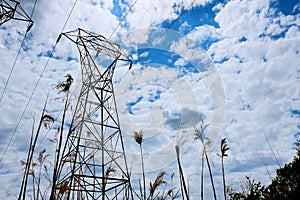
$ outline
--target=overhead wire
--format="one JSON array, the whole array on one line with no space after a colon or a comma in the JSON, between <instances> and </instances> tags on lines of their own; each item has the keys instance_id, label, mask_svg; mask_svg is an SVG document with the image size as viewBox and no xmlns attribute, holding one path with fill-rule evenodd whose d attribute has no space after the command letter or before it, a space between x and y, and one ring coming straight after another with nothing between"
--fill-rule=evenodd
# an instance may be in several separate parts
<instances>
[{"instance_id":1,"label":"overhead wire","mask_svg":"<svg viewBox=\"0 0 300 200\"><path fill-rule=\"evenodd\" d=\"M52 124L41 139L39 143L36 148L37 149L39 149L52 129L53 129L55 125L53 122ZM6 193L4 194L3 195L1 199L4 199L5 196L10 193L12 188L18 183L17 181L13 181L13 182L10 186ZM55 122L58 121L59 118L63 111L63 110L62 108L58 114L54 119ZM20 171L18 175L18 176L23 175L23 172ZM70 101L71 97L70 96L68 101ZM17 176L15 180L17 180L18 177ZM49 90L48 94L50 92Z\"/></svg>"},{"instance_id":2,"label":"overhead wire","mask_svg":"<svg viewBox=\"0 0 300 200\"><path fill-rule=\"evenodd\" d=\"M192 7L196 0L194 0L183 10L184 11L180 13L175 20L173 20L171 24L165 29L164 30L160 35L160 36L156 38L156 41L159 41L171 28L179 19L182 15L184 15L186 11L190 9ZM140 56L141 57L145 54L150 51L151 48L150 47L146 49ZM126 76L130 69L123 75ZM118 26L117 26L118 28L121 23L122 22L120 22ZM115 31L115 29L111 35L112 36ZM125 16L127 16L128 12L127 12ZM123 80L122 78L120 82ZM136 3L135 1L134 4Z\"/></svg>"},{"instance_id":3,"label":"overhead wire","mask_svg":"<svg viewBox=\"0 0 300 200\"><path fill-rule=\"evenodd\" d=\"M195 2L197 0L193 0L188 6L188 7L185 8L178 16L175 20L173 20L171 24L165 29L164 30L160 35L161 36L157 37L155 41L159 41L171 28L179 19L184 13L185 15L185 11L186 13L188 9L189 10ZM146 51L145 51L139 56L142 56L148 52L150 52L148 51L152 48L147 48Z\"/></svg>"},{"instance_id":4,"label":"overhead wire","mask_svg":"<svg viewBox=\"0 0 300 200\"><path fill-rule=\"evenodd\" d=\"M9 82L11 78L12 74L14 70L22 48L26 39L27 35L31 28L33 24L33 21L31 20L34 12L36 6L37 0L35 0L32 11L30 15L30 19L31 21L29 23L27 27L27 29L22 40L21 44L19 48L16 56L14 60L14 62L12 66L7 79L4 86L0 99L0 104L2 100L7 88Z\"/></svg>"},{"instance_id":5,"label":"overhead wire","mask_svg":"<svg viewBox=\"0 0 300 200\"><path fill-rule=\"evenodd\" d=\"M79 0L75 0L75 1L69 13L61 31L60 32L59 36L55 43L45 64L35 85L29 97L25 107L21 115L17 124L12 133L8 143L4 151L0 160L0 164L1 164L7 152L8 148L12 141L20 124L25 113L37 88L40 81L49 63L49 62L53 55L53 53L59 41L59 39L65 28L75 7L78 1Z\"/></svg>"},{"instance_id":6,"label":"overhead wire","mask_svg":"<svg viewBox=\"0 0 300 200\"><path fill-rule=\"evenodd\" d=\"M66 26L75 7L78 0L75 0L75 1L69 13L65 22L58 38L55 45L54 46L46 63L35 86L24 109L18 122L14 130L6 147L3 153L1 158L0 163L1 164L7 152L8 148L12 141L15 134L28 107L34 93L41 79L42 75L43 75L55 49L60 38L61 34L64 30ZM138 0L135 0L134 4L132 4L125 16L126 17L123 17L121 21L117 26L112 33L110 37L112 36L124 20L137 1ZM45 139L49 131L47 131L47 132L39 144L38 147L39 148L41 144ZM31 16L33 15L33 12L35 8L37 0L35 0L35 2ZM61 110L56 119L61 115L62 111L63 110ZM11 184L11 186L8 191L10 191L13 186ZM2 98L4 93L1 95L0 103Z\"/></svg>"},{"instance_id":7,"label":"overhead wire","mask_svg":"<svg viewBox=\"0 0 300 200\"><path fill-rule=\"evenodd\" d=\"M32 11L30 15L30 19L32 19L33 13L34 13L37 2L37 0L35 0L35 1Z\"/></svg>"},{"instance_id":8,"label":"overhead wire","mask_svg":"<svg viewBox=\"0 0 300 200\"><path fill-rule=\"evenodd\" d=\"M109 38L111 38L116 31L122 23L126 18L129 13L135 5L138 0L135 0L133 4L131 5L126 13L118 24L115 28L111 34Z\"/></svg>"},{"instance_id":9,"label":"overhead wire","mask_svg":"<svg viewBox=\"0 0 300 200\"><path fill-rule=\"evenodd\" d=\"M47 131L44 135L44 136L41 140L37 146L37 149L39 149L42 144L45 140L48 134L48 132L49 134L51 130L54 126L54 122L51 127L50 125L49 131L48 129ZM64 109L63 107L62 110L61 108L58 114L55 118L54 120L55 122L58 121L59 118L62 113L63 113ZM69 100L73 97L69 96L67 99L67 101L71 101Z\"/></svg>"},{"instance_id":10,"label":"overhead wire","mask_svg":"<svg viewBox=\"0 0 300 200\"><path fill-rule=\"evenodd\" d=\"M53 53L59 41L60 37L64 30L76 5L78 1L79 0L75 0L75 1L69 13L65 22L58 38L55 44L52 49L44 67L43 68L31 94L30 95L25 107L14 130L4 151L0 160L0 164L1 164L7 152L8 148L12 141L21 122L24 115L27 110L33 96L42 77L49 63L49 62L53 55ZM158 38L160 39L179 19L193 4L196 0L193 0L186 9L178 15L178 16ZM113 35L132 9L135 4L136 4L137 0L135 0L135 2L131 5L129 9L122 19L113 31L110 37ZM149 47L142 55L149 51L150 49ZM128 71L124 74L126 75ZM2 93L1 100L3 95ZM34 2L36 3L37 0Z\"/></svg>"},{"instance_id":11,"label":"overhead wire","mask_svg":"<svg viewBox=\"0 0 300 200\"><path fill-rule=\"evenodd\" d=\"M12 183L4 193L5 194L3 194L1 199L4 199L6 196L6 200L11 194L11 191L13 187L15 187L18 182L19 177L23 175L23 173L21 170L16 173L18 175L13 179ZM17 199L17 198L15 195L16 199Z\"/></svg>"}]
</instances>

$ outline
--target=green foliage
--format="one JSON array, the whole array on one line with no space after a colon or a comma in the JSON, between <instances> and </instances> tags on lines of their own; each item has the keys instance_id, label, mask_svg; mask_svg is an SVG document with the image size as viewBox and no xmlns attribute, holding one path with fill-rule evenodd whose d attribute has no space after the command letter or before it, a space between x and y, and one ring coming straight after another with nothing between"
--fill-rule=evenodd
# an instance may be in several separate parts
<instances>
[{"instance_id":1,"label":"green foliage","mask_svg":"<svg viewBox=\"0 0 300 200\"><path fill-rule=\"evenodd\" d=\"M285 164L284 168L277 169L277 174L276 178L272 180L272 182L268 187L270 194L268 198L268 199L277 200L288 200L299 199L300 195L300 157L299 159L300 152L299 143L298 141L297 148L297 155L291 163Z\"/></svg>"},{"instance_id":2,"label":"green foliage","mask_svg":"<svg viewBox=\"0 0 300 200\"><path fill-rule=\"evenodd\" d=\"M256 183L254 179L252 179L248 176L246 176L247 181L246 182L245 186L242 186L243 190L243 192L234 192L231 187L228 187L227 191L229 196L229 199L232 200L260 200L267 199L264 197L268 195L268 191L265 186L262 186L260 182Z\"/></svg>"},{"instance_id":3,"label":"green foliage","mask_svg":"<svg viewBox=\"0 0 300 200\"><path fill-rule=\"evenodd\" d=\"M298 140L297 147L297 155L292 162L288 163L282 168L277 169L277 176L273 179L271 184L266 187L262 186L260 182L256 183L248 177L246 175L247 181L246 188L241 192L237 192L233 191L231 187L227 187L227 193L231 200L295 200L299 199L300 195L300 143Z\"/></svg>"}]
</instances>

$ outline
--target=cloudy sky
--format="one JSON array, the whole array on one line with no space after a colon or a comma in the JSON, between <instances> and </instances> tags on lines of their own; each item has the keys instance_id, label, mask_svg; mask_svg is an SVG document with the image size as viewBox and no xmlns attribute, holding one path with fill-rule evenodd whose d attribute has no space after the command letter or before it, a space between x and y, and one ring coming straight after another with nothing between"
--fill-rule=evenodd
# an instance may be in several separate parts
<instances>
[{"instance_id":1,"label":"cloudy sky","mask_svg":"<svg viewBox=\"0 0 300 200\"><path fill-rule=\"evenodd\" d=\"M186 141L181 147L182 159L185 175L189 178L191 194L194 200L199 196L200 172L202 147L200 142L193 139L194 129L199 127L200 118L209 125L206 134L212 142L209 156L213 164L213 171L217 188L217 195L222 198L222 187L220 165L220 159L215 155L219 150L220 139L226 137L230 146L229 157L225 159L227 183L238 189L246 174L267 185L275 175L275 169L292 160L295 153L295 143L300 136L300 91L299 87L300 73L300 3L296 0L222 0L170 0L166 1L156 0L58 0L46 1L34 0L20 0L21 5L35 23L25 37L28 22L11 20L0 26L0 125L0 157L0 178L3 183L0 189L1 199L12 198L18 193L22 166L19 161L26 159L32 126L37 123L48 93L49 99L46 109L56 120L51 131L44 130L43 137L39 140L37 152L45 148L50 149L54 146L45 138L52 138L61 118L61 110L63 106L63 96L53 89L56 84L64 80L64 75L70 74L76 79L71 91L76 91L80 84L80 68L79 57L75 44L64 37L57 43L57 39L60 33L81 28L100 34L119 44L133 61L134 67L128 72L128 66L121 66L116 70L114 82L120 120L129 166L136 175L140 173L140 163L136 162L138 154L138 146L132 138L133 131L145 130L144 141L145 165L149 181L161 170L177 174L174 146L182 141ZM212 194L209 184L208 169L206 171L205 197L210 198ZM72 92L71 102L75 101L77 92Z\"/></svg>"}]
</instances>

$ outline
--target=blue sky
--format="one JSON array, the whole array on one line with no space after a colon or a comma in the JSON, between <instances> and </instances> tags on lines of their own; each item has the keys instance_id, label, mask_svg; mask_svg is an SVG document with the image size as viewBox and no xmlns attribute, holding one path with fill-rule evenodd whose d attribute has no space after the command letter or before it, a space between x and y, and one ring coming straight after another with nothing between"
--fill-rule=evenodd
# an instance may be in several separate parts
<instances>
[{"instance_id":1,"label":"blue sky","mask_svg":"<svg viewBox=\"0 0 300 200\"><path fill-rule=\"evenodd\" d=\"M238 188L246 174L267 185L275 175L278 164L273 154L277 157L281 165L292 160L295 153L295 143L299 137L300 128L300 92L299 87L300 75L300 5L298 0L270 0L266 1L254 0L228 0L224 1L210 0L165 1L157 0L148 1L136 0L81 0L76 3L68 21L66 20L73 5L74 0L66 0L38 1L32 17L34 25L26 37L5 91L4 87L15 60L27 27L27 22L12 20L0 26L0 93L4 95L0 103L1 119L0 136L0 154L3 160L0 164L0 179L5 182L0 190L0 197L13 199L19 188L21 166L16 161L25 160L27 152L32 123L37 123L48 91L51 96L46 110L57 120L51 131L45 131L37 151L47 147L50 153L54 146L45 138L52 138L61 119L62 99L53 88L57 83L61 82L66 74L71 74L75 81L72 91L71 103L75 103L80 81L80 67L77 47L64 37L56 45L56 40L61 32L74 30L80 27L100 34L118 43L133 60L134 66L129 72L125 63L115 70L115 89L121 126L129 159L129 165L138 177L141 163L132 161L138 160L138 146L132 139L133 131L144 129L145 135L144 148L148 182L161 170L176 174L177 167L174 158L174 146L181 136L188 141L182 146L182 157L183 167L191 181L191 194L194 200L199 194L199 180L200 158L201 143L193 140L194 128L199 126L199 119L204 118L205 122L210 124L207 134L213 141L210 158L214 165L213 170L219 197L222 197L220 159L216 156L221 138L226 137L231 148L225 162L228 184ZM34 1L21 0L21 5L27 13L31 13ZM208 198L212 195L209 184L204 195ZM53 56L49 59L52 50L55 45ZM11 137L12 141L4 153ZM209 177L206 170L207 182Z\"/></svg>"}]
</instances>

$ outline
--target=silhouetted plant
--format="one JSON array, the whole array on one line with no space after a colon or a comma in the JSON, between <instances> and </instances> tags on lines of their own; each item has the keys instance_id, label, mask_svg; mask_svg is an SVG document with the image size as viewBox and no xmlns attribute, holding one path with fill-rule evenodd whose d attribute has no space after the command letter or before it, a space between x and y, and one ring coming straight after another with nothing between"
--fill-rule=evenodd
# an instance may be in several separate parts
<instances>
[{"instance_id":1,"label":"silhouetted plant","mask_svg":"<svg viewBox=\"0 0 300 200\"><path fill-rule=\"evenodd\" d=\"M41 197L43 200L48 190L51 185L51 184L48 172L48 167L45 163L46 159L50 156L50 154L46 154L45 156L46 150L47 149L43 149L39 154L38 158L39 166L39 173L37 178L37 200L39 199L38 196L39 193ZM42 192L40 188L41 184L41 182L42 168L44 171L44 177L46 177L50 184L49 187L48 186L42 194ZM51 165L51 164L49 161L48 163Z\"/></svg>"},{"instance_id":2,"label":"silhouetted plant","mask_svg":"<svg viewBox=\"0 0 300 200\"><path fill-rule=\"evenodd\" d=\"M220 150L220 154L216 154L221 158L222 171L223 185L224 199L226 200L226 188L225 179L224 164L224 157L228 156L227 152L230 148L227 145L226 138L223 138L221 141Z\"/></svg>"},{"instance_id":3,"label":"silhouetted plant","mask_svg":"<svg viewBox=\"0 0 300 200\"><path fill-rule=\"evenodd\" d=\"M149 192L149 196L148 196L147 200L152 200L156 199L163 200L169 199L173 200L180 197L178 189L175 193L175 190L177 188L171 188L166 191L167 190L163 190L161 195L161 191L158 191L158 188L163 185L167 184L167 183L164 179L166 172L162 171L157 176L154 182L155 183L150 182Z\"/></svg>"},{"instance_id":4,"label":"silhouetted plant","mask_svg":"<svg viewBox=\"0 0 300 200\"><path fill-rule=\"evenodd\" d=\"M202 159L201 179L201 199L203 200L203 187L204 183L203 178L204 180L204 175L203 171L204 165L203 163L204 161L203 157L205 157L208 169L209 169L210 178L213 191L214 198L215 200L217 199L216 196L215 185L214 187L213 177L209 160L207 152L207 147L209 147L211 143L212 142L208 139L210 138L205 137L205 131L209 124L204 124L204 122L205 121L201 120L199 126L200 124L200 129L195 128L195 132L194 137L195 140L200 140L203 146Z\"/></svg>"},{"instance_id":5,"label":"silhouetted plant","mask_svg":"<svg viewBox=\"0 0 300 200\"><path fill-rule=\"evenodd\" d=\"M135 141L139 144L140 150L140 155L142 166L143 182L143 189L144 193L141 198L143 197L144 200L146 200L146 187L145 172L144 167L143 152L142 148L143 138L143 134L144 134L142 130L141 130L138 132L134 131L134 137Z\"/></svg>"},{"instance_id":6,"label":"silhouetted plant","mask_svg":"<svg viewBox=\"0 0 300 200\"><path fill-rule=\"evenodd\" d=\"M27 175L32 177L32 193L31 197L34 199L38 200L39 198L44 199L45 199L46 196L49 189L51 185L51 182L49 177L48 170L49 166L45 163L46 159L51 155L49 154L45 154L46 150L47 149L45 149L41 151L38 156L37 162L32 162L28 163L28 161L20 161L21 165L25 165L25 166L24 170L29 163L30 164L30 167ZM42 177L46 178L49 182L49 184L46 188L42 189L41 186L41 179ZM25 199L25 195L24 194L24 198L23 198L23 194L19 199L24 199ZM26 180L26 186L27 184L27 178ZM50 161L49 164L51 165Z\"/></svg>"},{"instance_id":7,"label":"silhouetted plant","mask_svg":"<svg viewBox=\"0 0 300 200\"><path fill-rule=\"evenodd\" d=\"M157 188L161 185L166 183L163 179L166 174L163 170L162 172L159 173L156 178L153 184L150 180L149 198L148 196L148 198L149 200L153 199L154 195L155 192Z\"/></svg>"},{"instance_id":8,"label":"silhouetted plant","mask_svg":"<svg viewBox=\"0 0 300 200\"><path fill-rule=\"evenodd\" d=\"M54 168L52 182L52 187L50 199L53 199L54 197L54 187L56 182L57 176L57 170L60 153L62 144L63 136L63 134L65 119L69 103L69 90L73 80L72 76L69 74L68 73L65 77L67 78L65 83L59 84L55 88L59 90L59 94L60 92L64 92L66 95L64 107L63 112L62 120L60 129L58 129L59 138L57 138L57 142L56 153L54 161ZM64 186L63 188L66 188L67 186L66 187Z\"/></svg>"},{"instance_id":9,"label":"silhouetted plant","mask_svg":"<svg viewBox=\"0 0 300 200\"><path fill-rule=\"evenodd\" d=\"M104 181L103 190L105 190L109 176L117 171L112 167L108 167L105 172L104 177Z\"/></svg>"},{"instance_id":10,"label":"silhouetted plant","mask_svg":"<svg viewBox=\"0 0 300 200\"><path fill-rule=\"evenodd\" d=\"M42 117L42 123L46 129L50 129L51 125L53 124L55 120L54 119L51 115L47 114L44 114Z\"/></svg>"},{"instance_id":11,"label":"silhouetted plant","mask_svg":"<svg viewBox=\"0 0 300 200\"><path fill-rule=\"evenodd\" d=\"M175 148L177 160L179 172L180 182L181 191L182 195L182 199L184 200L186 198L188 200L189 200L189 195L187 189L185 180L184 175L181 164L180 157L180 148L178 143L176 146L175 144Z\"/></svg>"},{"instance_id":12,"label":"silhouetted plant","mask_svg":"<svg viewBox=\"0 0 300 200\"><path fill-rule=\"evenodd\" d=\"M248 200L264 199L275 200L298 200L300 195L300 173L299 175L300 167L300 144L298 140L296 151L297 149L297 156L295 156L293 161L289 163L285 164L285 166L276 170L276 177L273 179L271 184L267 186L262 186L260 182L256 183L254 179L252 179L248 176L246 176L246 180L247 180L246 184L242 185L242 192L234 191L231 187L227 187L227 193L231 200L241 200L239 199Z\"/></svg>"},{"instance_id":13,"label":"silhouetted plant","mask_svg":"<svg viewBox=\"0 0 300 200\"><path fill-rule=\"evenodd\" d=\"M273 179L271 184L267 187L269 190L269 194L268 198L273 200L294 200L299 199L300 193L300 141L298 141L296 145L297 154L294 158L292 162L285 164L284 167L277 169L276 172L277 176Z\"/></svg>"},{"instance_id":14,"label":"silhouetted plant","mask_svg":"<svg viewBox=\"0 0 300 200\"><path fill-rule=\"evenodd\" d=\"M65 92L63 93L68 92L69 92L71 84L72 84L73 80L72 76L69 74L68 73L65 77L67 78L65 83L63 83L57 84L55 88L60 92Z\"/></svg>"},{"instance_id":15,"label":"silhouetted plant","mask_svg":"<svg viewBox=\"0 0 300 200\"><path fill-rule=\"evenodd\" d=\"M33 183L32 181L33 187L33 199L38 198L39 190L39 182L38 185L38 192L36 196L35 190L36 178L34 168L37 164L36 162L33 162L33 157L35 150L37 141L40 134L41 128L43 124L46 129L49 129L51 125L54 121L53 117L47 114L45 114L45 111L48 99L48 95L47 95L42 114L40 118L39 124L36 133L34 130L34 121L32 127L32 131L30 139L30 143L27 158L26 162L25 160L20 163L25 165L24 170L21 187L18 198L19 200L23 199L24 200L26 195L28 180L29 175L33 176L32 177Z\"/></svg>"},{"instance_id":16,"label":"silhouetted plant","mask_svg":"<svg viewBox=\"0 0 300 200\"><path fill-rule=\"evenodd\" d=\"M246 183L245 183L242 185L241 186L243 191L241 192L234 192L232 188L230 187L227 188L227 193L229 194L230 200L261 200L265 199L266 195L268 192L264 185L263 187L260 182L256 183L254 179L252 179L248 176L246 176Z\"/></svg>"},{"instance_id":17,"label":"silhouetted plant","mask_svg":"<svg viewBox=\"0 0 300 200\"><path fill-rule=\"evenodd\" d=\"M165 190L163 193L161 197L159 198L162 200L168 199L168 197L172 200L176 199L180 197L179 191L178 189L175 193L174 190L177 188L171 188L173 189L169 189L165 194Z\"/></svg>"}]
</instances>

